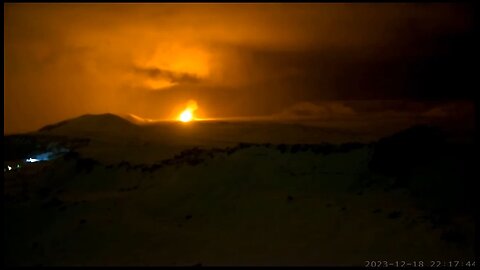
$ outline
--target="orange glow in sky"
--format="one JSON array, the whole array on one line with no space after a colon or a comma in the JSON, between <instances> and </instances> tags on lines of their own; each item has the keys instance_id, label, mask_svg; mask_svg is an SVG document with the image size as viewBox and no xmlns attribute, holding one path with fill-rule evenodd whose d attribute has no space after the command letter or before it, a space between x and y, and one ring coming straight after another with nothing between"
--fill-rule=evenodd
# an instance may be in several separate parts
<instances>
[{"instance_id":1,"label":"orange glow in sky","mask_svg":"<svg viewBox=\"0 0 480 270\"><path fill-rule=\"evenodd\" d=\"M5 3L4 14L4 134L15 134L37 130L47 125L87 114L129 114L139 116L142 120L131 117L132 121L149 123L165 120L179 122L181 113L191 120L273 117L282 119L313 118L327 119L331 115L351 116L343 110L330 112L330 107L338 108L336 104L324 108L323 101L377 100L443 99L449 97L470 100L470 84L476 82L472 69L462 63L478 53L473 41L476 35L474 13L469 5L448 3L421 5L400 3L391 5L310 3L287 5L280 3L206 4L128 3L120 5L108 3L74 3L67 5L55 3ZM370 112L370 108L390 110L383 102L378 105L352 105L355 113ZM190 98L202 103L202 108L192 109L185 104ZM412 23L422 26L411 31Z\"/></svg>"}]
</instances>

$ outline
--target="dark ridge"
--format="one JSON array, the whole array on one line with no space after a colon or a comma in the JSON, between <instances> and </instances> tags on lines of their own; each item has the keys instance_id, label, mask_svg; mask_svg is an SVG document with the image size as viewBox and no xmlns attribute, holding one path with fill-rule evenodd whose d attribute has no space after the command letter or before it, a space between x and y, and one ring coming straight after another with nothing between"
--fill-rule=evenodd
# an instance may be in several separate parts
<instances>
[{"instance_id":1,"label":"dark ridge","mask_svg":"<svg viewBox=\"0 0 480 270\"><path fill-rule=\"evenodd\" d=\"M76 118L70 120L73 121L79 119L107 119L113 121L117 121L132 125L134 125L134 124L123 118L117 115L110 113L106 113L102 114L86 114Z\"/></svg>"},{"instance_id":2,"label":"dark ridge","mask_svg":"<svg viewBox=\"0 0 480 270\"><path fill-rule=\"evenodd\" d=\"M92 171L94 167L99 165L101 164L97 161L93 159L89 158L78 158L76 161L76 170L79 172L84 172L88 173Z\"/></svg>"},{"instance_id":3,"label":"dark ridge","mask_svg":"<svg viewBox=\"0 0 480 270\"><path fill-rule=\"evenodd\" d=\"M385 138L379 140L374 147L374 152L369 166L371 170L391 176L404 176L408 173L410 168L437 155L440 150L445 138L440 129L434 127L421 125L413 127Z\"/></svg>"},{"instance_id":4,"label":"dark ridge","mask_svg":"<svg viewBox=\"0 0 480 270\"><path fill-rule=\"evenodd\" d=\"M57 128L62 126L68 123L73 120L66 120L53 124L48 125L43 127L38 130L38 131L42 132L43 131L50 131Z\"/></svg>"},{"instance_id":5,"label":"dark ridge","mask_svg":"<svg viewBox=\"0 0 480 270\"><path fill-rule=\"evenodd\" d=\"M365 146L365 144L357 142L353 142L349 143L345 143L340 145L339 146L337 149L338 152L345 153L355 150L359 149Z\"/></svg>"},{"instance_id":6,"label":"dark ridge","mask_svg":"<svg viewBox=\"0 0 480 270\"><path fill-rule=\"evenodd\" d=\"M80 158L80 154L78 152L74 151L70 151L64 155L63 158L66 161L72 160L76 160Z\"/></svg>"},{"instance_id":7,"label":"dark ridge","mask_svg":"<svg viewBox=\"0 0 480 270\"><path fill-rule=\"evenodd\" d=\"M373 145L373 153L368 167L372 173L387 176L391 181L380 183L386 192L394 189L407 191L416 201L420 207L428 212L435 211L440 219L444 219L452 215L463 214L471 215L475 212L474 205L475 192L476 176L476 154L473 145L456 143L447 141L446 136L440 128L423 125L410 128L380 140ZM440 223L432 218L433 228Z\"/></svg>"},{"instance_id":8,"label":"dark ridge","mask_svg":"<svg viewBox=\"0 0 480 270\"><path fill-rule=\"evenodd\" d=\"M108 113L104 113L106 114L88 114L80 116L75 118L69 119L56 123L48 125L38 130L39 132L46 131L51 131L59 128L68 124L73 124L80 121L85 121L85 120L93 122L100 121L104 121L110 123L117 123L123 125L136 126L135 124L121 117L114 114Z\"/></svg>"},{"instance_id":9,"label":"dark ridge","mask_svg":"<svg viewBox=\"0 0 480 270\"><path fill-rule=\"evenodd\" d=\"M147 173L151 173L166 166L175 165L183 165L196 166L204 162L209 158L213 158L217 154L225 154L230 155L240 150L241 150L253 147L273 147L279 149L283 153L287 153L287 151L294 153L301 151L310 151L317 153L326 154L336 152L343 153L363 147L365 144L357 143L351 143L339 145L338 146L331 144L298 144L292 145L282 144L278 145L249 143L242 142L233 147L220 148L204 149L197 147L184 150L168 159L165 159L151 165L145 164L132 164L129 162L124 160L115 164L110 164L105 166L106 169L111 169L115 167L125 169L128 171L132 170Z\"/></svg>"}]
</instances>

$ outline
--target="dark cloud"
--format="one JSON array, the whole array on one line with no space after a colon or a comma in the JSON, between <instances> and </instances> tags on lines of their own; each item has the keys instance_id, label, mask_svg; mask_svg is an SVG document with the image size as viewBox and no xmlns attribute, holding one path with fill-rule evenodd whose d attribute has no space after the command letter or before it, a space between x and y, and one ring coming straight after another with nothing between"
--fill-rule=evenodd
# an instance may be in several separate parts
<instances>
[{"instance_id":1,"label":"dark cloud","mask_svg":"<svg viewBox=\"0 0 480 270\"><path fill-rule=\"evenodd\" d=\"M275 89L277 96L286 95L296 100L347 99L457 99L472 98L472 86L475 85L474 60L478 53L475 47L473 31L462 33L436 33L436 35L410 36L400 29L398 36L395 40L373 46L326 48L306 50L275 50L267 48L240 46L230 50L235 51L243 69L236 69L231 72L248 78L248 85L252 87Z\"/></svg>"},{"instance_id":2,"label":"dark cloud","mask_svg":"<svg viewBox=\"0 0 480 270\"><path fill-rule=\"evenodd\" d=\"M158 68L145 68L135 67L134 72L152 79L163 79L167 80L172 83L197 83L201 81L199 77L193 74L177 72L162 69Z\"/></svg>"}]
</instances>

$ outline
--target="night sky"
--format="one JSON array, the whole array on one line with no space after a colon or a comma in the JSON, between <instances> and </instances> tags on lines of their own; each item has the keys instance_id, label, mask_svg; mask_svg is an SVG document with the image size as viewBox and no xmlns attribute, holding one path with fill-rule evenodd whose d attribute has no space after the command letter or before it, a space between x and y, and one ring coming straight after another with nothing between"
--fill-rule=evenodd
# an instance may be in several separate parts
<instances>
[{"instance_id":1,"label":"night sky","mask_svg":"<svg viewBox=\"0 0 480 270\"><path fill-rule=\"evenodd\" d=\"M281 115L300 109L305 113L324 113L323 106L356 113L372 110L431 112L453 101L471 99L474 87L474 57L478 50L473 42L474 24L472 6L455 4L320 4L89 4L5 4L4 48L4 133L31 131L51 123L89 113L133 114L148 118L172 118L190 98L199 102L198 115L205 117L223 117Z\"/></svg>"}]
</instances>

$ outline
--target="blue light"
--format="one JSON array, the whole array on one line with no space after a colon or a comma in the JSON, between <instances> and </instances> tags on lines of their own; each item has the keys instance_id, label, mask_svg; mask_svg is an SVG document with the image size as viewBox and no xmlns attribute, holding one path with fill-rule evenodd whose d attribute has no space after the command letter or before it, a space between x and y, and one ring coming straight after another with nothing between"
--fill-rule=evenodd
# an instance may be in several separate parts
<instances>
[{"instance_id":1,"label":"blue light","mask_svg":"<svg viewBox=\"0 0 480 270\"><path fill-rule=\"evenodd\" d=\"M62 149L58 149L54 152L51 151L39 154L25 160L25 161L30 163L42 161L47 161L56 158L60 156L60 154L68 152L68 149L64 148L60 148Z\"/></svg>"},{"instance_id":2,"label":"blue light","mask_svg":"<svg viewBox=\"0 0 480 270\"><path fill-rule=\"evenodd\" d=\"M50 160L53 154L52 152L45 152L47 153L43 153L36 156L33 158L35 159L43 161L46 160Z\"/></svg>"}]
</instances>

